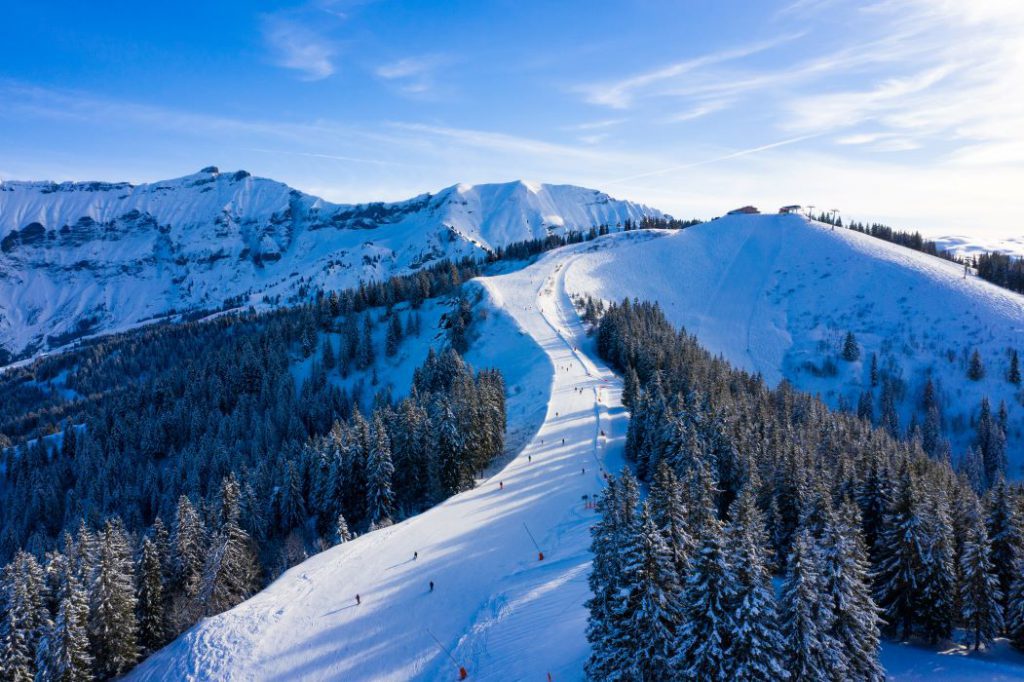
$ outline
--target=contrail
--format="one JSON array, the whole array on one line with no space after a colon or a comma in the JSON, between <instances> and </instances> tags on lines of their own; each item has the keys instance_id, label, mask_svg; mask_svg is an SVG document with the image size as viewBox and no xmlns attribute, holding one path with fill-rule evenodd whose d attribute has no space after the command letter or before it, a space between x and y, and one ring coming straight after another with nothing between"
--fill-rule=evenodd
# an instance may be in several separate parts
<instances>
[{"instance_id":1,"label":"contrail","mask_svg":"<svg viewBox=\"0 0 1024 682\"><path fill-rule=\"evenodd\" d=\"M672 172L709 164L744 156L771 149L795 143L819 136L823 133L817 133L801 136L735 152L726 155L705 160L661 169L607 181L605 184L615 184L628 181Z\"/></svg>"}]
</instances>

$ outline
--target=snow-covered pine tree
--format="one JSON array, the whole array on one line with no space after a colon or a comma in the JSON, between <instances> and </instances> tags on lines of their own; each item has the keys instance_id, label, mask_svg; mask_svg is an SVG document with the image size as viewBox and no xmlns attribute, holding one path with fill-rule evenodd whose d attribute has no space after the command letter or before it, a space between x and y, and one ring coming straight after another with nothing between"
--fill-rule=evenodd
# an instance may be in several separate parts
<instances>
[{"instance_id":1,"label":"snow-covered pine tree","mask_svg":"<svg viewBox=\"0 0 1024 682\"><path fill-rule=\"evenodd\" d=\"M876 543L875 586L875 600L884 611L887 628L893 633L905 640L911 636L919 613L920 583L925 572L926 556L930 542L921 512L917 486L909 466L905 464L900 470L898 488L891 506L886 514Z\"/></svg>"},{"instance_id":2,"label":"snow-covered pine tree","mask_svg":"<svg viewBox=\"0 0 1024 682\"><path fill-rule=\"evenodd\" d=\"M385 344L386 348L385 352L387 357L393 357L397 354L399 346L403 337L403 331L401 321L398 314L392 313L390 322L387 329L386 340Z\"/></svg>"},{"instance_id":3,"label":"snow-covered pine tree","mask_svg":"<svg viewBox=\"0 0 1024 682\"><path fill-rule=\"evenodd\" d=\"M1000 479L990 491L987 500L987 511L986 526L991 544L991 559L999 580L1004 615L1008 615L1011 588L1020 559L1024 559L1024 519L1021 515L1019 493L1004 480Z\"/></svg>"},{"instance_id":4,"label":"snow-covered pine tree","mask_svg":"<svg viewBox=\"0 0 1024 682\"><path fill-rule=\"evenodd\" d=\"M983 645L989 645L1003 629L1002 597L999 579L991 558L991 546L980 506L975 499L970 515L963 544L963 550L960 560L960 584L961 622L971 646L977 651Z\"/></svg>"},{"instance_id":5,"label":"snow-covered pine tree","mask_svg":"<svg viewBox=\"0 0 1024 682\"><path fill-rule=\"evenodd\" d=\"M980 381L985 375L985 367L979 352L976 348L971 354L967 374L968 378L974 381Z\"/></svg>"},{"instance_id":6,"label":"snow-covered pine tree","mask_svg":"<svg viewBox=\"0 0 1024 682\"><path fill-rule=\"evenodd\" d=\"M92 664L92 657L89 652L88 633L82 611L73 598L65 597L59 603L55 620L42 639L37 655L37 682L88 682L93 679ZM84 601L86 597L82 592L80 599ZM75 585L74 589L81 591L80 586Z\"/></svg>"},{"instance_id":7,"label":"snow-covered pine tree","mask_svg":"<svg viewBox=\"0 0 1024 682\"><path fill-rule=\"evenodd\" d=\"M975 447L969 446L965 453L961 456L957 469L959 474L969 483L971 487L976 493L981 494L988 488L983 460L981 455Z\"/></svg>"},{"instance_id":8,"label":"snow-covered pine tree","mask_svg":"<svg viewBox=\"0 0 1024 682\"><path fill-rule=\"evenodd\" d=\"M143 651L154 651L166 643L168 627L164 589L164 572L157 545L148 537L143 540L140 565L140 576L138 594L139 641Z\"/></svg>"},{"instance_id":9,"label":"snow-covered pine tree","mask_svg":"<svg viewBox=\"0 0 1024 682\"><path fill-rule=\"evenodd\" d=\"M28 581L23 571L24 562L20 553L4 568L2 582L2 597L3 619L0 623L0 672L4 680L10 680L14 682L32 682L36 672L35 662L36 634L33 627L34 615L36 608Z\"/></svg>"},{"instance_id":10,"label":"snow-covered pine tree","mask_svg":"<svg viewBox=\"0 0 1024 682\"><path fill-rule=\"evenodd\" d=\"M727 680L730 667L726 649L733 627L731 608L736 598L734 575L728 562L722 525L717 516L712 494L714 488L707 467L698 459L694 470L693 491L691 504L699 508L691 510L691 516L698 522L693 525L695 549L683 587L681 605L682 621L677 631L677 654L673 664L683 680Z\"/></svg>"},{"instance_id":11,"label":"snow-covered pine tree","mask_svg":"<svg viewBox=\"0 0 1024 682\"><path fill-rule=\"evenodd\" d=\"M252 594L258 586L260 571L250 537L239 525L239 485L233 474L229 474L222 482L220 493L221 501L220 526L212 541L204 567L203 582L198 598L198 610L205 615L214 615L230 608L239 603Z\"/></svg>"},{"instance_id":12,"label":"snow-covered pine tree","mask_svg":"<svg viewBox=\"0 0 1024 682\"><path fill-rule=\"evenodd\" d=\"M879 660L879 611L870 595L869 564L860 529L860 515L856 506L848 501L836 512L831 513L826 520L821 546L820 561L826 606L831 612L832 625L830 633L842 654L845 665L845 680L852 682L883 682L886 676Z\"/></svg>"},{"instance_id":13,"label":"snow-covered pine tree","mask_svg":"<svg viewBox=\"0 0 1024 682\"><path fill-rule=\"evenodd\" d=\"M687 530L688 512L683 501L682 484L666 460L662 460L657 467L648 497L652 519L662 535L672 556L677 578L680 584L688 573L689 559L694 550L694 541Z\"/></svg>"},{"instance_id":14,"label":"snow-covered pine tree","mask_svg":"<svg viewBox=\"0 0 1024 682\"><path fill-rule=\"evenodd\" d=\"M822 600L823 583L818 564L816 546L810 533L805 530L799 532L795 538L787 562L787 570L780 597L781 634L787 648L785 665L793 682L823 682L827 680L845 679L845 661L837 643L830 633L832 628L831 613Z\"/></svg>"},{"instance_id":15,"label":"snow-covered pine tree","mask_svg":"<svg viewBox=\"0 0 1024 682\"><path fill-rule=\"evenodd\" d=\"M206 548L206 529L198 513L187 496L182 495L178 500L171 542L174 559L174 575L173 586L175 592L181 591L189 597L193 597L199 592Z\"/></svg>"},{"instance_id":16,"label":"snow-covered pine tree","mask_svg":"<svg viewBox=\"0 0 1024 682\"><path fill-rule=\"evenodd\" d=\"M437 431L437 451L438 481L441 488L438 492L443 499L466 489L469 485L467 469L464 459L464 441L459 428L459 422L450 402L446 399L442 399L436 411L435 423Z\"/></svg>"},{"instance_id":17,"label":"snow-covered pine tree","mask_svg":"<svg viewBox=\"0 0 1024 682\"><path fill-rule=\"evenodd\" d=\"M1024 557L1017 559L1015 566L1014 577L1012 581L1007 606L1005 621L1006 631L1011 643L1016 649L1024 651Z\"/></svg>"},{"instance_id":18,"label":"snow-covered pine tree","mask_svg":"<svg viewBox=\"0 0 1024 682\"><path fill-rule=\"evenodd\" d=\"M612 619L615 612L618 598L622 556L619 550L621 516L619 512L621 507L619 492L620 488L618 479L611 477L597 504L600 519L591 529L591 552L593 556L591 572L588 579L591 595L586 604L589 613L586 633L587 639L591 646L591 652L585 666L588 678L595 681L607 679L615 664L614 651L611 641L615 631Z\"/></svg>"},{"instance_id":19,"label":"snow-covered pine tree","mask_svg":"<svg viewBox=\"0 0 1024 682\"><path fill-rule=\"evenodd\" d=\"M842 358L848 362L853 362L859 360L860 356L860 348L852 331L848 331L845 337L842 352Z\"/></svg>"},{"instance_id":20,"label":"snow-covered pine tree","mask_svg":"<svg viewBox=\"0 0 1024 682\"><path fill-rule=\"evenodd\" d=\"M945 491L933 485L924 497L924 527L928 542L926 551L923 555L924 565L918 581L919 589L917 600L918 620L921 632L931 643L936 643L949 637L952 633L953 624L956 618L956 562L950 506Z\"/></svg>"},{"instance_id":21,"label":"snow-covered pine tree","mask_svg":"<svg viewBox=\"0 0 1024 682\"><path fill-rule=\"evenodd\" d=\"M335 544L341 544L350 541L352 538L347 521L342 513L339 513L336 522L334 540Z\"/></svg>"},{"instance_id":22,"label":"snow-covered pine tree","mask_svg":"<svg viewBox=\"0 0 1024 682\"><path fill-rule=\"evenodd\" d=\"M676 629L680 619L677 603L680 589L671 555L661 534L656 527L645 503L635 526L619 529L624 535L621 550L620 598L616 604L613 615L614 633L610 643L614 651L615 669L611 671L608 680L655 682L672 679Z\"/></svg>"},{"instance_id":23,"label":"snow-covered pine tree","mask_svg":"<svg viewBox=\"0 0 1024 682\"><path fill-rule=\"evenodd\" d=\"M785 648L778 629L778 614L770 573L766 566L765 553L769 546L761 513L757 507L754 493L749 485L743 489L731 508L732 520L726 530L727 558L732 574L730 582L735 585L732 626L726 652L730 680L737 682L759 682L763 680L784 680L788 678L784 656Z\"/></svg>"},{"instance_id":24,"label":"snow-covered pine tree","mask_svg":"<svg viewBox=\"0 0 1024 682\"><path fill-rule=\"evenodd\" d=\"M100 541L98 560L91 590L91 613L89 625L89 632L97 673L104 677L115 677L121 675L133 666L139 655L133 564L128 539L119 520L111 519L105 524Z\"/></svg>"},{"instance_id":25,"label":"snow-covered pine tree","mask_svg":"<svg viewBox=\"0 0 1024 682\"><path fill-rule=\"evenodd\" d=\"M391 457L391 445L386 426L379 410L374 413L371 429L371 445L367 462L367 510L369 526L372 529L390 525L392 521L391 517L394 512L394 494L392 490L392 478L394 474L394 468Z\"/></svg>"}]
</instances>

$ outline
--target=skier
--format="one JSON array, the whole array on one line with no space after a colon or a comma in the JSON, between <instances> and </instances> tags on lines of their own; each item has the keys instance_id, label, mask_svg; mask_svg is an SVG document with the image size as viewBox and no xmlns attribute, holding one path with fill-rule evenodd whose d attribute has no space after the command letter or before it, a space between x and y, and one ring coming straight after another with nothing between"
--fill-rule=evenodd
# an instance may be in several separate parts
<instances>
[{"instance_id":1,"label":"skier","mask_svg":"<svg viewBox=\"0 0 1024 682\"><path fill-rule=\"evenodd\" d=\"M414 559L414 561L418 559L418 551L414 551L413 561Z\"/></svg>"},{"instance_id":2,"label":"skier","mask_svg":"<svg viewBox=\"0 0 1024 682\"><path fill-rule=\"evenodd\" d=\"M361 604L361 599L359 594L356 594L355 598L357 606Z\"/></svg>"},{"instance_id":3,"label":"skier","mask_svg":"<svg viewBox=\"0 0 1024 682\"><path fill-rule=\"evenodd\" d=\"M499 481L499 489L502 490L503 490L503 481Z\"/></svg>"},{"instance_id":4,"label":"skier","mask_svg":"<svg viewBox=\"0 0 1024 682\"><path fill-rule=\"evenodd\" d=\"M433 592L434 590L434 583L435 582L431 581L429 583L429 592Z\"/></svg>"}]
</instances>

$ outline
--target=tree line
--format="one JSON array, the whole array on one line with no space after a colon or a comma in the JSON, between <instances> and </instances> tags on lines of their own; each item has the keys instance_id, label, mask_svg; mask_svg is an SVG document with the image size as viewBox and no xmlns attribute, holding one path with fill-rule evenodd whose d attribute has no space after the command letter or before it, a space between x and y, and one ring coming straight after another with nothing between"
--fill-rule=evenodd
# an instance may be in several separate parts
<instances>
[{"instance_id":1,"label":"tree line","mask_svg":"<svg viewBox=\"0 0 1024 682\"><path fill-rule=\"evenodd\" d=\"M946 458L929 457L916 439L900 439L851 413L835 412L784 382L774 389L701 348L694 337L673 328L656 304L625 301L608 307L594 305L598 353L625 377L623 401L632 410L625 453L650 493L642 503L631 472L610 479L600 503L601 520L594 528L588 635L593 651L586 670L592 679L669 680L884 680L878 658L879 636L935 643L955 637L977 649L1004 635L1024 649L1024 494L1000 476L982 495L964 472L956 473Z\"/></svg>"},{"instance_id":2,"label":"tree line","mask_svg":"<svg viewBox=\"0 0 1024 682\"><path fill-rule=\"evenodd\" d=\"M1018 293L1024 293L1024 258L999 252L983 252L968 256L962 256L941 247L935 241L926 239L919 231L908 231L900 230L878 223L869 224L854 221L845 225L846 228L959 264L974 268L979 278ZM811 216L814 220L839 227L844 226L841 218L824 212L816 216Z\"/></svg>"}]
</instances>

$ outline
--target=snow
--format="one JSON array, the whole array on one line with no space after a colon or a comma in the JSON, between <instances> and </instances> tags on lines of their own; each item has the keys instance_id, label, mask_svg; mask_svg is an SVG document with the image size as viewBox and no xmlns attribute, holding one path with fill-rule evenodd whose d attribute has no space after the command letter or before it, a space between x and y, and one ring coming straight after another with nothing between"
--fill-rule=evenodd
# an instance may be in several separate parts
<instances>
[{"instance_id":1,"label":"snow","mask_svg":"<svg viewBox=\"0 0 1024 682\"><path fill-rule=\"evenodd\" d=\"M782 361L801 337L792 334L788 343L761 343L766 320L781 324L800 317L800 280L818 257L851 274L830 279L837 309L853 291L864 292L866 306L890 286L936 287L929 304L955 315L964 296L997 321L1020 301L972 280L960 281L945 267L847 233L787 219L763 218L750 223L725 221L680 233L630 232L550 252L526 269L477 281L486 313L469 358L475 366L499 366L506 376L513 457L477 486L420 515L314 556L235 609L204 621L139 666L127 680L457 680L457 667L433 637L477 680L581 680L588 649L585 639L589 533L595 512L585 509L581 499L602 489L601 470L619 470L627 416L620 403L620 383L597 357L569 301L569 292L597 289L607 294L662 298L671 315L714 342L730 343L729 326L715 327L712 310L726 310L741 338L741 359L751 363ZM890 679L938 682L973 679L1024 679L1024 658L1000 641L994 651L971 655L959 647L944 653L895 643L883 644L882 659ZM732 265L723 269L706 267L715 249L734 250ZM795 309L773 310L771 289L783 286ZM730 278L751 279L761 287L738 288L747 298L721 290ZM696 310L684 310L685 296L707 297ZM524 524L537 540L546 557L540 561ZM909 279L892 282L896 269L907 267ZM887 322L886 334L901 327ZM842 313L825 307L825 317Z\"/></svg>"},{"instance_id":2,"label":"snow","mask_svg":"<svg viewBox=\"0 0 1024 682\"><path fill-rule=\"evenodd\" d=\"M1012 475L1020 478L1024 455L1024 410L1020 390L1003 379L1009 364L1007 348L1024 349L1024 297L970 276L965 279L961 266L861 234L809 221L799 216L760 215L727 217L652 240L630 239L628 234L611 236L622 248L596 250L574 261L565 276L569 291L618 301L625 297L658 301L671 321L697 336L703 346L745 369L760 373L773 385L786 378L799 389L817 394L834 407L842 394L854 406L860 392L869 388L869 355L878 352L880 368L890 360L907 383L906 397L899 406L901 426L906 429L928 375L934 380L947 417L946 426L956 456L963 451L974 437L972 421L984 396L989 396L995 410L1002 399L1008 404L1010 420L1008 447ZM861 360L850 364L837 357L846 331L853 331L862 349ZM978 348L988 373L977 383L966 378L967 354ZM837 360L837 376L816 376L809 365L819 367L828 354Z\"/></svg>"},{"instance_id":3,"label":"snow","mask_svg":"<svg viewBox=\"0 0 1024 682\"><path fill-rule=\"evenodd\" d=\"M189 176L150 184L10 182L0 183L0 348L16 354L64 345L72 336L121 330L176 310L220 309L226 299L240 297L244 303L262 306L299 296L302 289L341 289L357 284L360 279L381 279L414 270L446 257L481 256L485 249L565 231L662 215L659 211L576 186L524 184L459 185L399 202L352 205L333 204L269 179L208 169Z\"/></svg>"},{"instance_id":4,"label":"snow","mask_svg":"<svg viewBox=\"0 0 1024 682\"><path fill-rule=\"evenodd\" d=\"M580 680L588 648L585 637L589 533L594 511L585 508L583 496L600 492L603 468L620 469L627 416L619 401L620 385L610 370L576 349L590 346L563 286L565 260L596 245L579 245L546 255L525 271L479 280L489 311L469 359L477 366L498 365L506 375L513 433L539 427L524 448L501 469L475 487L422 514L319 554L287 572L264 591L229 612L204 621L138 667L128 680L268 680L321 679L428 680L456 679L458 669L432 638L437 638L474 680L545 679L548 672L557 680ZM545 554L540 561L527 527ZM427 592L430 579L437 585L433 593Z\"/></svg>"},{"instance_id":5,"label":"snow","mask_svg":"<svg viewBox=\"0 0 1024 682\"><path fill-rule=\"evenodd\" d=\"M888 642L882 644L881 661L886 670L887 678L904 682L960 682L984 680L988 682L1008 682L1024 679L1024 655L1012 649L1006 640L998 640L992 649L974 652L965 647L955 646L940 652L907 644Z\"/></svg>"}]
</instances>

